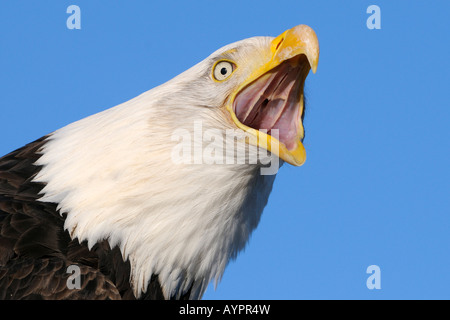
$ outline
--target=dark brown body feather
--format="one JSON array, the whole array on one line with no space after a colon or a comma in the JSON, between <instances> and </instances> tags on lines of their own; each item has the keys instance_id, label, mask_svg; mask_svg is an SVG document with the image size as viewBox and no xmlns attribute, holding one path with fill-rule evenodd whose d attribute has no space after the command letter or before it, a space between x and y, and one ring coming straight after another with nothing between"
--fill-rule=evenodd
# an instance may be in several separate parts
<instances>
[{"instance_id":1,"label":"dark brown body feather","mask_svg":"<svg viewBox=\"0 0 450 320\"><path fill-rule=\"evenodd\" d=\"M72 240L63 227L65 216L57 210L57 204L38 201L39 193L45 185L32 182L33 177L39 172L40 168L32 164L39 158L39 151L45 143L45 137L0 158L0 299L135 299L130 284L130 266L128 261L124 261L118 247L111 249L107 241L97 243L90 251L85 243L79 243L77 239ZM146 292L140 299L164 299L157 276L153 276ZM66 269L73 264L80 268L80 289L73 289L67 285L71 273ZM181 297L186 300L190 292Z\"/></svg>"}]
</instances>

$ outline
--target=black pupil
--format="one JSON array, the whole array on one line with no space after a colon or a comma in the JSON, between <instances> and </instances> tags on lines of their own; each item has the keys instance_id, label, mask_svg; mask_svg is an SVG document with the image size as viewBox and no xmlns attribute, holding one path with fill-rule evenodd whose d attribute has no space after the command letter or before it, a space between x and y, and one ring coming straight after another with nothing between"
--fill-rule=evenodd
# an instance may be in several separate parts
<instances>
[{"instance_id":1,"label":"black pupil","mask_svg":"<svg viewBox=\"0 0 450 320\"><path fill-rule=\"evenodd\" d=\"M224 66L220 71L220 72L222 75L226 75L228 71L227 70Z\"/></svg>"}]
</instances>

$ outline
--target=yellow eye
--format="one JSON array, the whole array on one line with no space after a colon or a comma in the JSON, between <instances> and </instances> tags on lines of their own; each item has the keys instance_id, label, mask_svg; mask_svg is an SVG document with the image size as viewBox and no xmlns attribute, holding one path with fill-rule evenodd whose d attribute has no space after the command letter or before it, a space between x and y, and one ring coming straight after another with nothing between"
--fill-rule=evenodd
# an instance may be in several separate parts
<instances>
[{"instance_id":1,"label":"yellow eye","mask_svg":"<svg viewBox=\"0 0 450 320\"><path fill-rule=\"evenodd\" d=\"M231 75L234 70L234 66L231 62L225 61L219 61L215 66L213 72L214 78L219 81L222 81L226 79Z\"/></svg>"}]
</instances>

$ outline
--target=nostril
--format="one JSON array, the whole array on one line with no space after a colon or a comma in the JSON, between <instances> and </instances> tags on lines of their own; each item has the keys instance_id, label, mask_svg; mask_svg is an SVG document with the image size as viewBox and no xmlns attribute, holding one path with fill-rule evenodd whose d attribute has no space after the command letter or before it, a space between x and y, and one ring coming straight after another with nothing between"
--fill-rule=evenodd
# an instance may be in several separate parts
<instances>
[{"instance_id":1,"label":"nostril","mask_svg":"<svg viewBox=\"0 0 450 320\"><path fill-rule=\"evenodd\" d=\"M284 40L284 38L281 38L281 39L278 43L276 47L276 49L277 51L279 47Z\"/></svg>"}]
</instances>

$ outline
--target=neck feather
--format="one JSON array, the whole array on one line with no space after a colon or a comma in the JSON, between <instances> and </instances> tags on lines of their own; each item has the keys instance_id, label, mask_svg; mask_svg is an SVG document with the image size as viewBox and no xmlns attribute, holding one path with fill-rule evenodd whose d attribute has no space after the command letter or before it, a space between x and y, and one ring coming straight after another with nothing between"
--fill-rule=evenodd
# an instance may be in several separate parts
<instances>
[{"instance_id":1,"label":"neck feather","mask_svg":"<svg viewBox=\"0 0 450 320\"><path fill-rule=\"evenodd\" d=\"M150 91L126 103L74 123L54 132L44 146L41 157L36 164L43 167L34 181L46 183L40 201L57 203L61 213L67 213L65 227L73 238L77 238L81 241L87 240L90 247L101 240L108 240L111 246L119 246L124 259L129 259L131 267L131 283L137 297L145 291L152 275L157 275L166 298L176 297L191 289L191 298L200 298L211 280L219 281L229 260L235 258L238 252L244 248L251 233L257 225L273 184L275 175L260 175L260 165L238 164L206 164L172 163L173 150L177 143L172 137L175 129L183 128L193 131L192 126L195 120L202 119L203 128L224 128L224 114L212 108L166 106L160 103L157 95Z\"/></svg>"}]
</instances>

